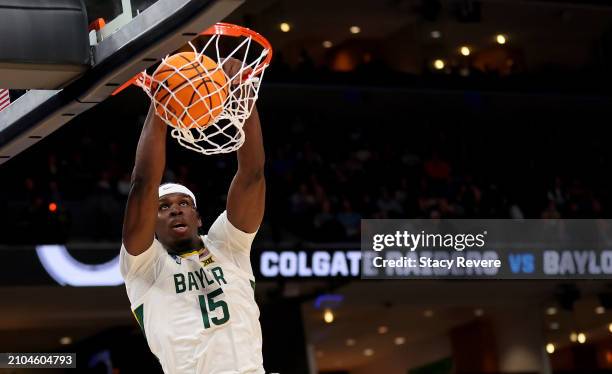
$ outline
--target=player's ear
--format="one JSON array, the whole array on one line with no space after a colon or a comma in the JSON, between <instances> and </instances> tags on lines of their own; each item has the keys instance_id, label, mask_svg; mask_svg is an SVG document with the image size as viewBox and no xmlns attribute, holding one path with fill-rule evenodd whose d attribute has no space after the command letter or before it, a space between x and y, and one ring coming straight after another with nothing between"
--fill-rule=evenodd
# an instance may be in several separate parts
<instances>
[{"instance_id":1,"label":"player's ear","mask_svg":"<svg viewBox=\"0 0 612 374\"><path fill-rule=\"evenodd\" d=\"M198 227L197 232L198 230L198 235L203 235L202 225L202 221L199 215L199 212L198 214Z\"/></svg>"}]
</instances>

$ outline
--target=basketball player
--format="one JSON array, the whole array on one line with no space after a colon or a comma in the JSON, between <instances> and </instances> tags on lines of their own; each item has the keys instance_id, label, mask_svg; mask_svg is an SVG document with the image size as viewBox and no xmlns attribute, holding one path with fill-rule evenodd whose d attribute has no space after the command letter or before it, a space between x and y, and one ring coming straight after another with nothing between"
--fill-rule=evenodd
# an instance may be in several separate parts
<instances>
[{"instance_id":1,"label":"basketball player","mask_svg":"<svg viewBox=\"0 0 612 374\"><path fill-rule=\"evenodd\" d=\"M160 361L163 371L168 374L181 373L209 374L222 373L264 373L261 348L262 341L258 307L254 298L254 278L250 262L250 248L263 217L265 192L264 169L264 152L260 124L256 107L244 125L245 143L237 152L238 168L229 188L226 208L209 228L207 235L199 236L198 229L203 226L196 205L201 204L190 190L179 184L165 184L160 186L165 165L167 127L150 107L138 144L123 228L123 243L120 254L121 270L133 312L141 327L150 348ZM229 77L239 68L240 62L235 60L223 67Z\"/></svg>"}]
</instances>

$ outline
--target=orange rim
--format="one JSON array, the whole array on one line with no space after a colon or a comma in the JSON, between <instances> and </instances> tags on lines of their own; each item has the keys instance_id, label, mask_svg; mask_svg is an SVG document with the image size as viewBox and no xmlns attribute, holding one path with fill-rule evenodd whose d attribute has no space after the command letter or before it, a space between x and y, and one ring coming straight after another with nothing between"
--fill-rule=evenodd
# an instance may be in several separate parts
<instances>
[{"instance_id":1,"label":"orange rim","mask_svg":"<svg viewBox=\"0 0 612 374\"><path fill-rule=\"evenodd\" d=\"M248 28L232 24L219 22L199 34L202 35L223 35L235 37L250 37L264 48L268 52L263 61L258 66L253 69L255 75L261 74L266 66L270 64L273 52L271 45L267 39L260 34ZM114 96L136 82L140 75L145 74L144 72L141 72L116 89L110 96Z\"/></svg>"},{"instance_id":2,"label":"orange rim","mask_svg":"<svg viewBox=\"0 0 612 374\"><path fill-rule=\"evenodd\" d=\"M219 22L212 26L208 29L200 33L200 35L224 35L236 37L250 37L268 51L267 55L264 59L254 70L256 75L259 75L267 64L268 66L272 58L272 47L268 40L260 34L248 28L232 24Z\"/></svg>"}]
</instances>

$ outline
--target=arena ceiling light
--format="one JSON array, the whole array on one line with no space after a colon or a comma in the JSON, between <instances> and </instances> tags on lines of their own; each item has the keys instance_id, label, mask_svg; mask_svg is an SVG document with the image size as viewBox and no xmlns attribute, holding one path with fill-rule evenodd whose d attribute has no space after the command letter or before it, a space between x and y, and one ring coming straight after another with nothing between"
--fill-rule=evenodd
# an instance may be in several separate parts
<instances>
[{"instance_id":1,"label":"arena ceiling light","mask_svg":"<svg viewBox=\"0 0 612 374\"><path fill-rule=\"evenodd\" d=\"M291 28L290 24L286 22L282 22L280 25L280 30L283 32L288 32L292 29Z\"/></svg>"},{"instance_id":2,"label":"arena ceiling light","mask_svg":"<svg viewBox=\"0 0 612 374\"><path fill-rule=\"evenodd\" d=\"M498 34L496 37L496 42L501 45L502 45L506 44L507 40L507 38L506 36L502 34Z\"/></svg>"},{"instance_id":3,"label":"arena ceiling light","mask_svg":"<svg viewBox=\"0 0 612 374\"><path fill-rule=\"evenodd\" d=\"M119 255L109 261L101 264L86 264L78 261L70 254L64 245L39 245L35 247L37 255L42 265L50 276L58 283L63 286L74 286L78 287L95 286L116 286L124 283L120 270Z\"/></svg>"},{"instance_id":4,"label":"arena ceiling light","mask_svg":"<svg viewBox=\"0 0 612 374\"><path fill-rule=\"evenodd\" d=\"M460 49L461 56L462 55L467 57L471 54L471 52L470 48L466 46L462 46Z\"/></svg>"},{"instance_id":5,"label":"arena ceiling light","mask_svg":"<svg viewBox=\"0 0 612 374\"><path fill-rule=\"evenodd\" d=\"M333 44L331 41L327 40L324 40L326 41L323 41L322 46L325 48L330 48L334 45Z\"/></svg>"},{"instance_id":6,"label":"arena ceiling light","mask_svg":"<svg viewBox=\"0 0 612 374\"><path fill-rule=\"evenodd\" d=\"M436 59L434 62L434 67L436 70L440 70L444 69L445 65L444 61L441 59Z\"/></svg>"},{"instance_id":7,"label":"arena ceiling light","mask_svg":"<svg viewBox=\"0 0 612 374\"><path fill-rule=\"evenodd\" d=\"M436 39L442 38L441 37L441 32L437 30L432 30L430 34L431 38Z\"/></svg>"},{"instance_id":8,"label":"arena ceiling light","mask_svg":"<svg viewBox=\"0 0 612 374\"><path fill-rule=\"evenodd\" d=\"M355 34L361 33L360 32L361 30L359 26L355 26L355 25L349 28L350 33Z\"/></svg>"}]
</instances>

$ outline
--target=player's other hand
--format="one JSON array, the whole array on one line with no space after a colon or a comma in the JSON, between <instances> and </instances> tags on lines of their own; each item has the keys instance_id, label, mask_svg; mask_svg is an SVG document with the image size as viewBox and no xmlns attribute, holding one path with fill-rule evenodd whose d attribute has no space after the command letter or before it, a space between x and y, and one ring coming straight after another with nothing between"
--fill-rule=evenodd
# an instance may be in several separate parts
<instances>
[{"instance_id":1,"label":"player's other hand","mask_svg":"<svg viewBox=\"0 0 612 374\"><path fill-rule=\"evenodd\" d=\"M231 57L227 57L222 63L222 67L226 75L231 79L232 79L231 84L236 86L244 78L251 74L252 70L251 68L245 68L243 71L243 62L237 59ZM242 74L237 74L242 70Z\"/></svg>"},{"instance_id":2,"label":"player's other hand","mask_svg":"<svg viewBox=\"0 0 612 374\"><path fill-rule=\"evenodd\" d=\"M236 96L248 100L247 105L251 106L255 104L256 92L252 84L240 84L253 73L253 68L244 67L242 61L229 57L222 61L222 67L225 73L231 81L232 91Z\"/></svg>"}]
</instances>

